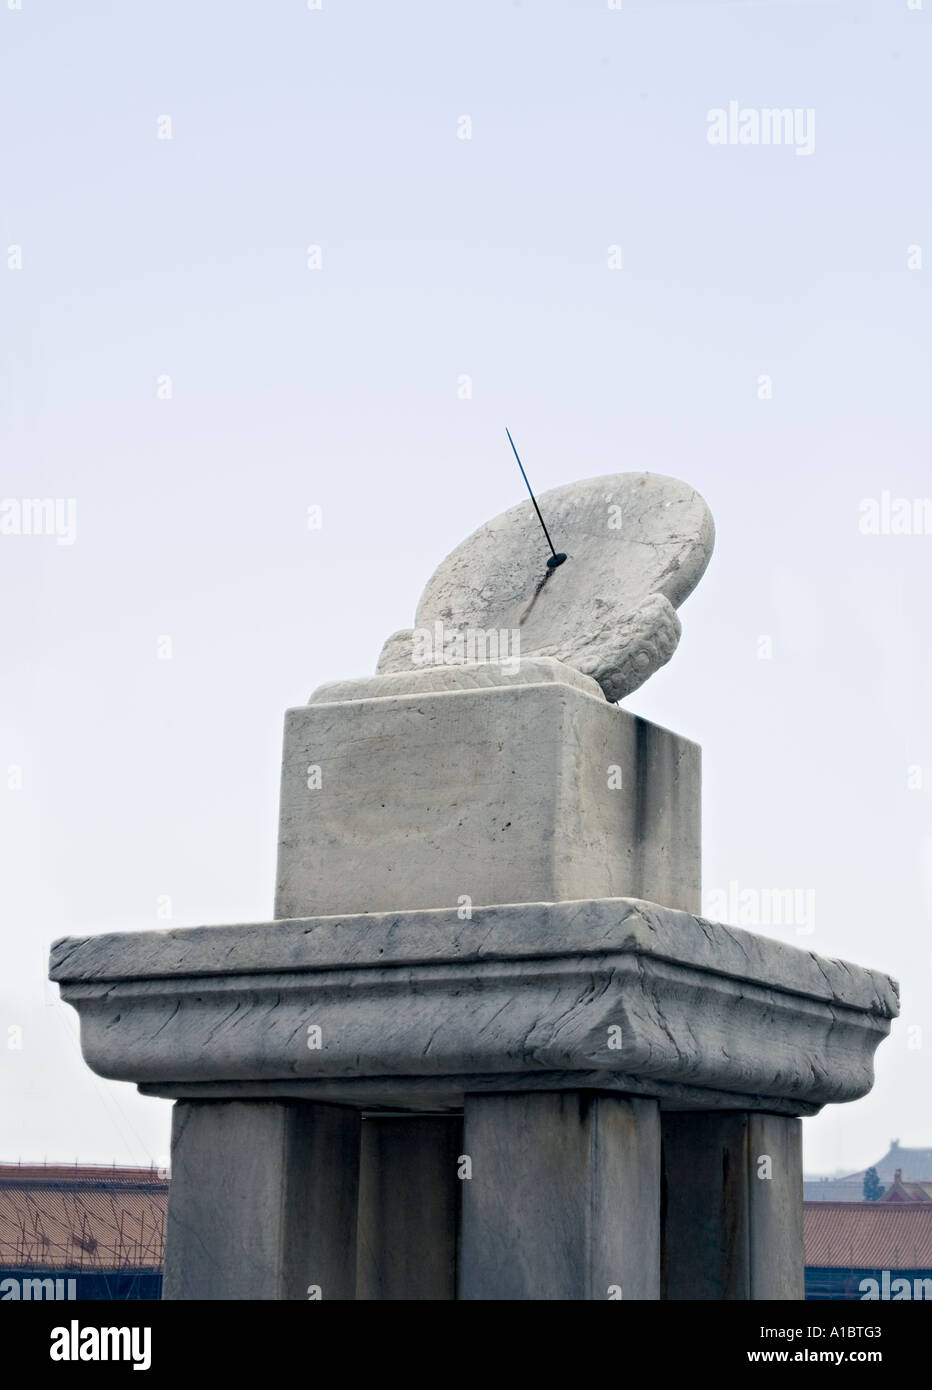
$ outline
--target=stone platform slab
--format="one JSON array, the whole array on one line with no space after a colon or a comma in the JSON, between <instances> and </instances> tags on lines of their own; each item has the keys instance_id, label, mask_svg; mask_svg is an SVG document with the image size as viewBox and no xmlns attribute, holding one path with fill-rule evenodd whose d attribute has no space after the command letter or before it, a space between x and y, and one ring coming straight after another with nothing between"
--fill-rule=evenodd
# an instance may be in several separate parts
<instances>
[{"instance_id":1,"label":"stone platform slab","mask_svg":"<svg viewBox=\"0 0 932 1390\"><path fill-rule=\"evenodd\" d=\"M656 1098L664 1109L738 1109L807 1116L828 1104L866 1095L873 1082L873 1054L898 1011L897 985L886 975L642 900L618 898L557 903L515 904L475 909L470 921L447 909L280 921L62 939L53 945L50 976L80 1015L83 1055L95 1073L137 1083L145 1093L185 1099L297 1098L374 1110L454 1111L462 1108L466 1094L591 1089Z\"/></svg>"}]
</instances>

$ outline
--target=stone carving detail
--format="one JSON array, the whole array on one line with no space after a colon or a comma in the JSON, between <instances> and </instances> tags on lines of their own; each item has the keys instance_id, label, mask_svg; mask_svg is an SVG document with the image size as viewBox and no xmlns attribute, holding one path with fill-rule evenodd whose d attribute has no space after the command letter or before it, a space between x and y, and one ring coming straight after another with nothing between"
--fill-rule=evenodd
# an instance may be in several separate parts
<instances>
[{"instance_id":1,"label":"stone carving detail","mask_svg":"<svg viewBox=\"0 0 932 1390\"><path fill-rule=\"evenodd\" d=\"M591 623L584 626L573 653L572 666L598 681L609 701L617 701L638 688L652 673L670 660L678 644L681 632L681 624L671 603L664 595L657 593L651 595L629 615L614 616L598 625L599 613L594 611ZM539 649L538 654L559 657L560 653L555 647Z\"/></svg>"},{"instance_id":2,"label":"stone carving detail","mask_svg":"<svg viewBox=\"0 0 932 1390\"><path fill-rule=\"evenodd\" d=\"M444 665L477 660L553 657L596 680L609 700L616 701L631 693L672 656L682 629L675 610L691 592L707 567L714 543L714 522L704 501L689 485L661 475L634 473L599 477L552 490L538 499L555 544L568 557L559 567L548 569L546 547L530 501L520 504L481 527L444 560L429 581L418 606L415 628L398 631L387 639L377 665L380 674L410 671L418 665Z\"/></svg>"}]
</instances>

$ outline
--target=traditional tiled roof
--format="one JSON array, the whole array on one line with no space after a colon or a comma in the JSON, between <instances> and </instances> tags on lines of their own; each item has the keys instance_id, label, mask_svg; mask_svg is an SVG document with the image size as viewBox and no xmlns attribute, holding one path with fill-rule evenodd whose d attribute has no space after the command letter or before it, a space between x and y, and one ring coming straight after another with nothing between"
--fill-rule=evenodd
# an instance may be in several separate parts
<instances>
[{"instance_id":1,"label":"traditional tiled roof","mask_svg":"<svg viewBox=\"0 0 932 1390\"><path fill-rule=\"evenodd\" d=\"M896 1169L894 1180L882 1193L882 1201L887 1202L932 1202L932 1182L910 1181L904 1181L900 1170Z\"/></svg>"},{"instance_id":2,"label":"traditional tiled roof","mask_svg":"<svg viewBox=\"0 0 932 1390\"><path fill-rule=\"evenodd\" d=\"M804 1197L806 1201L858 1202L863 1201L863 1175L855 1179L830 1179L824 1178L804 1180Z\"/></svg>"},{"instance_id":3,"label":"traditional tiled roof","mask_svg":"<svg viewBox=\"0 0 932 1390\"><path fill-rule=\"evenodd\" d=\"M168 1182L153 1169L0 1164L0 1267L124 1270L157 1268L162 1265Z\"/></svg>"},{"instance_id":4,"label":"traditional tiled roof","mask_svg":"<svg viewBox=\"0 0 932 1390\"><path fill-rule=\"evenodd\" d=\"M906 1184L918 1182L932 1189L932 1148L903 1148L897 1140L892 1140L887 1153L873 1165L881 1184L888 1187L894 1183L897 1171ZM806 1200L846 1202L855 1202L863 1200L863 1184L867 1169L841 1177L831 1178L804 1177L804 1194Z\"/></svg>"},{"instance_id":5,"label":"traditional tiled roof","mask_svg":"<svg viewBox=\"0 0 932 1390\"><path fill-rule=\"evenodd\" d=\"M899 1169L904 1180L908 1181L932 1181L932 1148L902 1148L896 1140L892 1140L890 1149L874 1166L882 1183L889 1183L893 1181L896 1170Z\"/></svg>"},{"instance_id":6,"label":"traditional tiled roof","mask_svg":"<svg viewBox=\"0 0 932 1390\"><path fill-rule=\"evenodd\" d=\"M822 1202L806 1202L804 1210L805 1254L806 1266L869 1269L932 1269L932 1203L872 1202Z\"/></svg>"},{"instance_id":7,"label":"traditional tiled roof","mask_svg":"<svg viewBox=\"0 0 932 1390\"><path fill-rule=\"evenodd\" d=\"M169 1183L154 1170L79 1166L0 1165L0 1267L118 1269L159 1268L163 1261L165 1213ZM804 1204L806 1265L810 1266L870 1269L932 1269L932 1201L866 1203L821 1201Z\"/></svg>"}]
</instances>

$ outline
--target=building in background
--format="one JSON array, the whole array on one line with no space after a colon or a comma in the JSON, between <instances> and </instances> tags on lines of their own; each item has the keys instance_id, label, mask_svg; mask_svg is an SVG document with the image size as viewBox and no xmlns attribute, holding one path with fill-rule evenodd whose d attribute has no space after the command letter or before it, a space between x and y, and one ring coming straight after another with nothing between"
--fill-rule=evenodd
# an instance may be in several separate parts
<instances>
[{"instance_id":1,"label":"building in background","mask_svg":"<svg viewBox=\"0 0 932 1390\"><path fill-rule=\"evenodd\" d=\"M896 1169L893 1183L886 1187L882 1197L883 1202L932 1202L932 1181L903 1181L902 1169Z\"/></svg>"},{"instance_id":2,"label":"building in background","mask_svg":"<svg viewBox=\"0 0 932 1390\"><path fill-rule=\"evenodd\" d=\"M881 1184L888 1188L895 1182L897 1170L906 1183L919 1182L932 1184L932 1148L902 1148L894 1138L886 1155L873 1165ZM864 1201L864 1179L868 1169L850 1175L828 1178L811 1177L804 1180L804 1197L806 1201L857 1202Z\"/></svg>"},{"instance_id":3,"label":"building in background","mask_svg":"<svg viewBox=\"0 0 932 1390\"><path fill-rule=\"evenodd\" d=\"M158 1299L161 1295L165 1223L169 1181L154 1169L0 1164L0 1299ZM897 1167L881 1202L807 1201L804 1206L807 1300L860 1300L873 1291L866 1281L875 1280L878 1297L932 1300L932 1181L908 1180ZM892 1146L901 1162L905 1154L928 1154L929 1150L902 1150Z\"/></svg>"},{"instance_id":4,"label":"building in background","mask_svg":"<svg viewBox=\"0 0 932 1390\"><path fill-rule=\"evenodd\" d=\"M168 1181L154 1169L0 1164L0 1300L65 1298L118 1300L160 1298Z\"/></svg>"},{"instance_id":5,"label":"building in background","mask_svg":"<svg viewBox=\"0 0 932 1390\"><path fill-rule=\"evenodd\" d=\"M874 1202L806 1202L804 1208L807 1299L858 1300L873 1296L888 1299L932 1301L932 1201L882 1201Z\"/></svg>"}]
</instances>

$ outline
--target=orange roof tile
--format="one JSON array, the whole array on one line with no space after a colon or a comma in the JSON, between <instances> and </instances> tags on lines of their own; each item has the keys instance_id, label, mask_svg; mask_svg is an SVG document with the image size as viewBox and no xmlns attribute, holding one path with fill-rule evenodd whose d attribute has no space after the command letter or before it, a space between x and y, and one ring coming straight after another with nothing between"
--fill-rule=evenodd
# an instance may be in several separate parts
<instances>
[{"instance_id":1,"label":"orange roof tile","mask_svg":"<svg viewBox=\"0 0 932 1390\"><path fill-rule=\"evenodd\" d=\"M156 1170L28 1165L0 1165L0 1266L116 1270L161 1267L163 1257L168 1181L157 1178Z\"/></svg>"},{"instance_id":2,"label":"orange roof tile","mask_svg":"<svg viewBox=\"0 0 932 1390\"><path fill-rule=\"evenodd\" d=\"M804 1209L805 1251L806 1265L812 1267L879 1269L932 1269L932 1203L842 1202L805 1202Z\"/></svg>"},{"instance_id":3,"label":"orange roof tile","mask_svg":"<svg viewBox=\"0 0 932 1390\"><path fill-rule=\"evenodd\" d=\"M107 1165L76 1164L72 1165L7 1163L0 1162L0 1186L10 1182L39 1182L43 1184L62 1182L125 1183L136 1185L147 1183L167 1184L167 1179L159 1176L160 1170L154 1167L138 1167Z\"/></svg>"}]
</instances>

